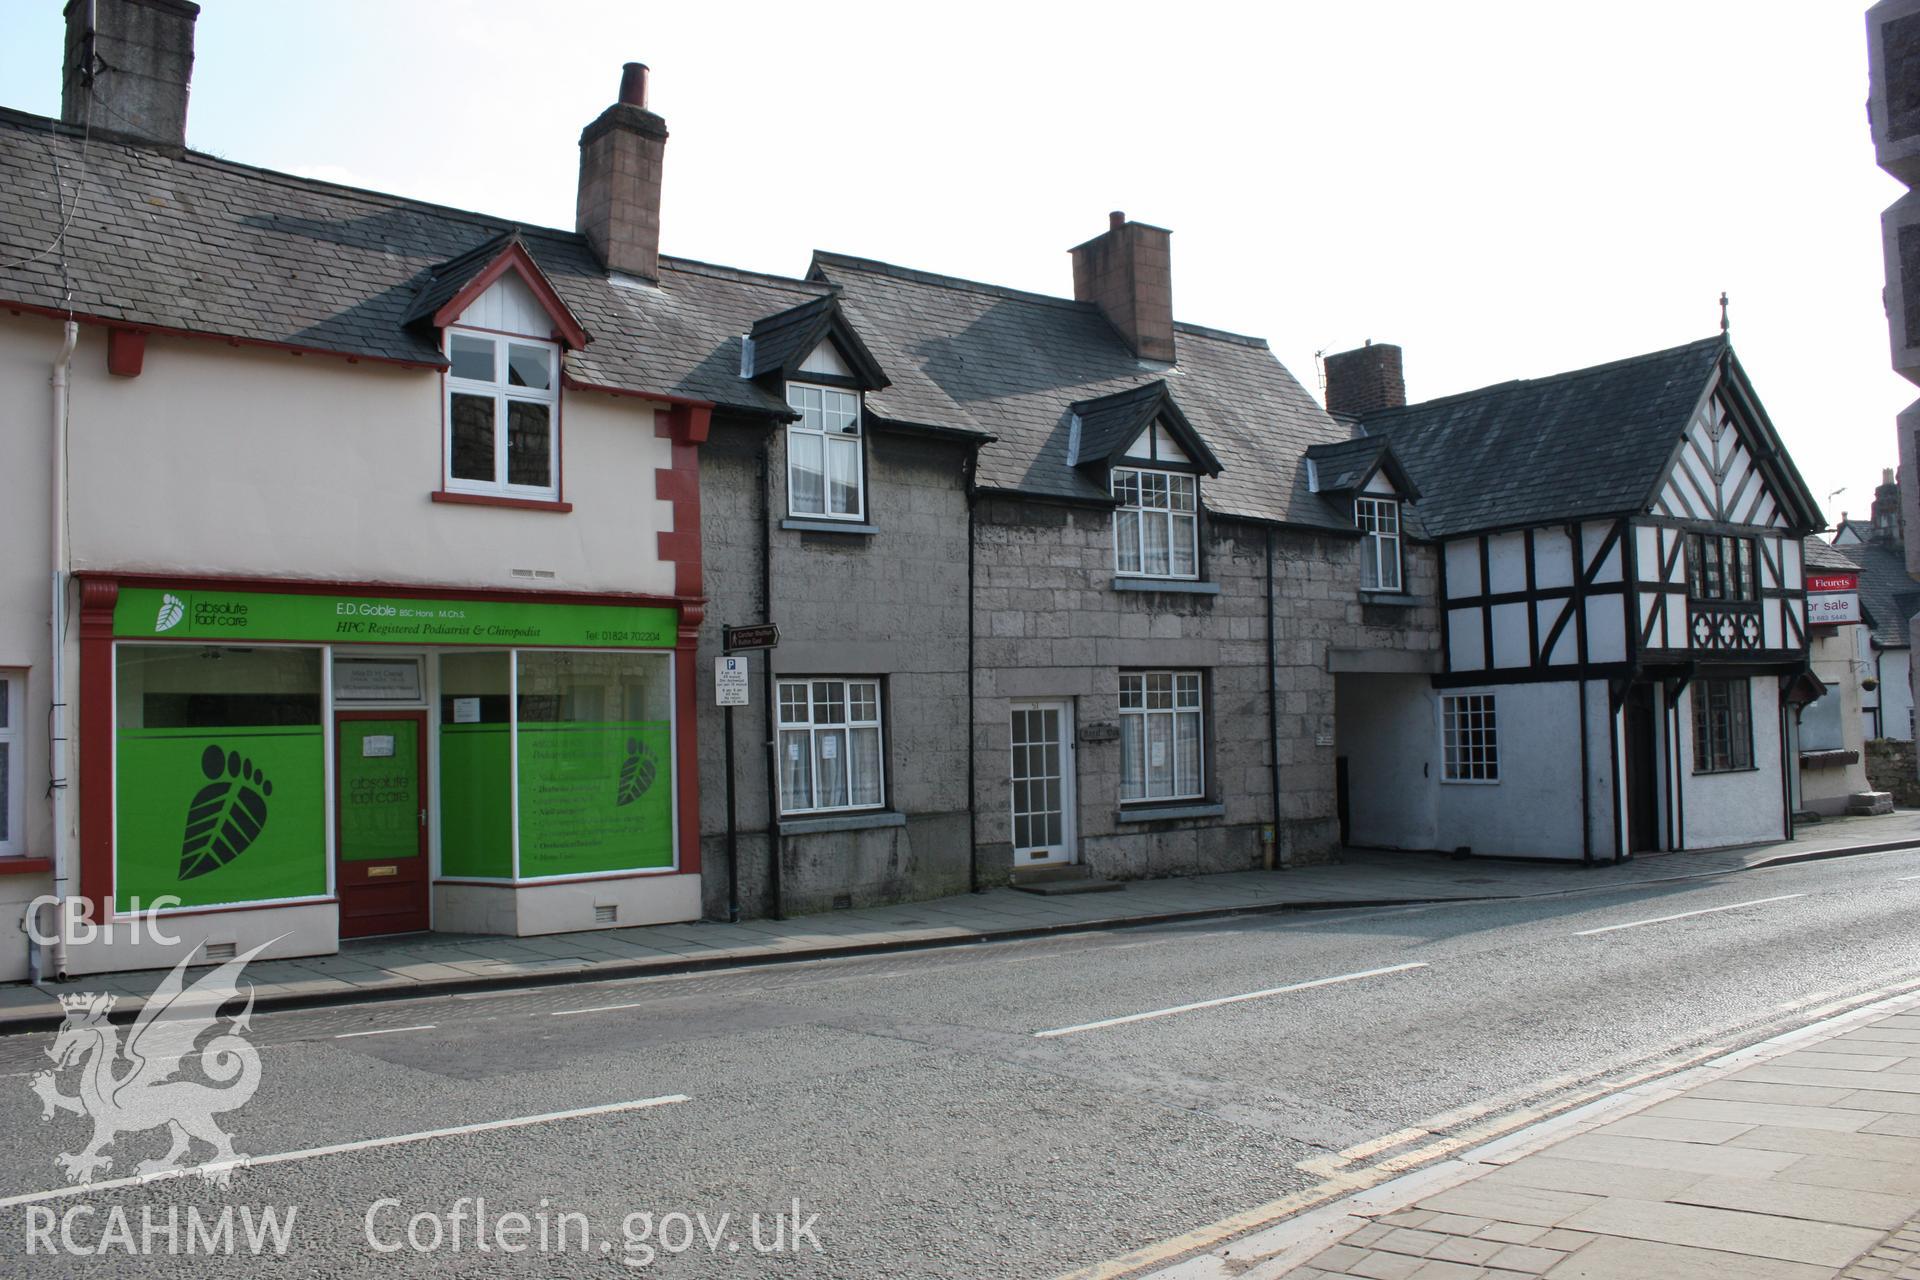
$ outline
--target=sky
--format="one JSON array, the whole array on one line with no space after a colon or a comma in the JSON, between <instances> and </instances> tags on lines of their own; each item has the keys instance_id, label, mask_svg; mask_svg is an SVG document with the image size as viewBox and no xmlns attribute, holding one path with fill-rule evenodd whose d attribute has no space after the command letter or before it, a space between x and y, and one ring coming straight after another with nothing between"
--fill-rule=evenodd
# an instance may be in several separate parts
<instances>
[{"instance_id":1,"label":"sky","mask_svg":"<svg viewBox=\"0 0 1920 1280\"><path fill-rule=\"evenodd\" d=\"M1379 340L1403 346L1410 399L1420 400L1675 346L1716 332L1726 291L1736 351L1827 516L1865 515L1881 469L1897 462L1893 419L1918 393L1889 368L1878 216L1903 190L1875 167L1867 119L1865 4L1855 0L1611 0L1607 5L1461 0L1104 3L636 3L626 0L201 0L188 145L227 158L552 226L571 227L581 128L615 99L624 60L651 65L651 106L667 119L663 253L798 276L817 247L1049 294L1071 293L1069 248L1104 231L1109 209L1173 230L1173 294L1178 319L1263 337L1311 393L1321 392L1316 355ZM61 0L0 0L0 106L58 114Z\"/></svg>"}]
</instances>

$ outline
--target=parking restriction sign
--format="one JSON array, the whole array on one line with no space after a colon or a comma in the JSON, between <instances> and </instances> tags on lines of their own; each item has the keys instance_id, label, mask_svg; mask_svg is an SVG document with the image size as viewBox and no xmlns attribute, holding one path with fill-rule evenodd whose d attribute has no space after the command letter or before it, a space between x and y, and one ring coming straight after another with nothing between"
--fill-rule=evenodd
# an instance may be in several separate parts
<instances>
[{"instance_id":1,"label":"parking restriction sign","mask_svg":"<svg viewBox=\"0 0 1920 1280\"><path fill-rule=\"evenodd\" d=\"M716 705L724 707L749 705L749 659L744 656L722 656L715 659L715 677Z\"/></svg>"}]
</instances>

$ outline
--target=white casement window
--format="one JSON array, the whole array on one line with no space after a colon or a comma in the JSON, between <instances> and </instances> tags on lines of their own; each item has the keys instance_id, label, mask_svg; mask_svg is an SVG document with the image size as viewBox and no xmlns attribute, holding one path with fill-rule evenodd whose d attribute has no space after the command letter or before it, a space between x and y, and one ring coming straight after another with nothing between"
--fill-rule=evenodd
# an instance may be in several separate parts
<instances>
[{"instance_id":1,"label":"white casement window","mask_svg":"<svg viewBox=\"0 0 1920 1280\"><path fill-rule=\"evenodd\" d=\"M1192 579L1198 577L1197 535L1197 478L1189 474L1122 468L1112 470L1111 491L1118 503L1114 521L1116 573L1129 575Z\"/></svg>"},{"instance_id":2,"label":"white casement window","mask_svg":"<svg viewBox=\"0 0 1920 1280\"><path fill-rule=\"evenodd\" d=\"M448 491L537 500L555 500L558 496L558 408L559 350L556 344L453 329L447 330L447 353L451 366L446 381L445 485Z\"/></svg>"},{"instance_id":3,"label":"white casement window","mask_svg":"<svg viewBox=\"0 0 1920 1280\"><path fill-rule=\"evenodd\" d=\"M879 807L883 802L880 682L870 679L811 678L778 681L780 800L783 815Z\"/></svg>"},{"instance_id":4,"label":"white casement window","mask_svg":"<svg viewBox=\"0 0 1920 1280\"><path fill-rule=\"evenodd\" d=\"M1402 576L1399 503L1393 499L1361 497L1355 500L1355 524L1363 532L1361 589L1366 591L1397 592L1402 589Z\"/></svg>"},{"instance_id":5,"label":"white casement window","mask_svg":"<svg viewBox=\"0 0 1920 1280\"><path fill-rule=\"evenodd\" d=\"M1500 778L1495 695L1491 694L1442 695L1443 781L1462 783L1497 783Z\"/></svg>"},{"instance_id":6,"label":"white casement window","mask_svg":"<svg viewBox=\"0 0 1920 1280\"><path fill-rule=\"evenodd\" d=\"M25 852L25 760L23 738L25 672L0 669L0 855L19 855Z\"/></svg>"},{"instance_id":7,"label":"white casement window","mask_svg":"<svg viewBox=\"0 0 1920 1280\"><path fill-rule=\"evenodd\" d=\"M858 393L796 382L788 386L788 405L801 414L800 420L789 424L787 436L789 515L856 520L864 516L863 463L861 436L861 400Z\"/></svg>"},{"instance_id":8,"label":"white casement window","mask_svg":"<svg viewBox=\"0 0 1920 1280\"><path fill-rule=\"evenodd\" d=\"M1197 798L1204 796L1202 678L1198 672L1141 671L1120 673L1121 795L1122 803Z\"/></svg>"}]
</instances>

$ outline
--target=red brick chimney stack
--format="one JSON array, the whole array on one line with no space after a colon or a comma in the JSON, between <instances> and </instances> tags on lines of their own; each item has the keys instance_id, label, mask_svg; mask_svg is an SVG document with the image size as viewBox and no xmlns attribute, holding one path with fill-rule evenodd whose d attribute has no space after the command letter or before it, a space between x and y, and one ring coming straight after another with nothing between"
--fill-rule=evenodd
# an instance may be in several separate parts
<instances>
[{"instance_id":1,"label":"red brick chimney stack","mask_svg":"<svg viewBox=\"0 0 1920 1280\"><path fill-rule=\"evenodd\" d=\"M1406 398L1401 347L1391 344L1375 344L1369 341L1361 348L1329 355L1325 358L1326 406L1329 413L1351 416L1359 416L1378 410L1405 406Z\"/></svg>"},{"instance_id":2,"label":"red brick chimney stack","mask_svg":"<svg viewBox=\"0 0 1920 1280\"><path fill-rule=\"evenodd\" d=\"M1165 229L1127 220L1123 211L1110 214L1109 232L1072 249L1075 300L1096 304L1125 339L1132 351L1143 360L1170 364L1176 359L1170 285L1170 232Z\"/></svg>"},{"instance_id":3,"label":"red brick chimney stack","mask_svg":"<svg viewBox=\"0 0 1920 1280\"><path fill-rule=\"evenodd\" d=\"M624 64L618 101L603 112L582 132L576 226L609 271L658 281L658 266L663 153L668 134L663 118L646 108L648 67L637 62Z\"/></svg>"}]
</instances>

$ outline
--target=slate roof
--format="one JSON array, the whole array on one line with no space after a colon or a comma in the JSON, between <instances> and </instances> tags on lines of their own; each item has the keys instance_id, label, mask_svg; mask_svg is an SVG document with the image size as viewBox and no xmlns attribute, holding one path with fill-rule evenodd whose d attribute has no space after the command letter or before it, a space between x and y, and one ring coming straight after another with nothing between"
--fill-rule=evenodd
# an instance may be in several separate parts
<instances>
[{"instance_id":1,"label":"slate roof","mask_svg":"<svg viewBox=\"0 0 1920 1280\"><path fill-rule=\"evenodd\" d=\"M1388 480L1402 497L1410 501L1418 501L1421 492L1400 464L1388 438L1383 436L1363 437L1343 441L1311 446L1305 454L1315 465L1318 491L1323 494L1351 494L1359 492L1372 478L1377 470L1386 470Z\"/></svg>"},{"instance_id":2,"label":"slate roof","mask_svg":"<svg viewBox=\"0 0 1920 1280\"><path fill-rule=\"evenodd\" d=\"M1859 566L1861 603L1868 615L1874 643L1881 648L1910 646L1909 619L1920 610L1920 585L1908 575L1903 544L1869 540L1859 544L1851 544L1837 550Z\"/></svg>"},{"instance_id":3,"label":"slate roof","mask_svg":"<svg viewBox=\"0 0 1920 1280\"><path fill-rule=\"evenodd\" d=\"M790 417L778 387L740 377L742 336L781 312L818 318L839 294L840 313L893 384L869 396L869 411L884 420L982 444L978 480L985 488L1105 502L1098 478L1065 465L1071 405L1161 383L1225 471L1205 484L1202 498L1214 513L1352 532L1352 517L1307 491L1302 456L1308 445L1349 438L1259 340L1178 323L1176 365L1142 363L1095 306L828 254L817 254L809 280L795 280L663 256L658 284L606 274L581 235L255 168L207 155L93 138L41 117L0 110L0 302L99 321L444 368L432 326L406 323L440 295L450 296L478 260L515 235L593 341L565 357L568 379L591 387L708 400L725 409ZM61 254L42 253L65 227Z\"/></svg>"},{"instance_id":4,"label":"slate roof","mask_svg":"<svg viewBox=\"0 0 1920 1280\"><path fill-rule=\"evenodd\" d=\"M56 194L55 169L75 199L63 243L74 311L80 316L375 359L443 366L432 330L404 322L434 271L517 229L507 220L245 166L202 154L91 139L84 158L78 132L40 117L0 110L0 299L55 312L66 309L58 255L40 255L66 221ZM567 231L520 227L522 241L569 309L597 340L567 357L568 374L579 382L625 391L662 392L755 412L787 413L777 392L739 378L740 338L759 319L828 293L818 284L663 257L659 284L608 278L582 236Z\"/></svg>"},{"instance_id":5,"label":"slate roof","mask_svg":"<svg viewBox=\"0 0 1920 1280\"><path fill-rule=\"evenodd\" d=\"M1096 477L1067 464L1072 405L1165 383L1174 401L1224 469L1202 486L1203 502L1218 514L1353 532L1351 509L1342 514L1307 489L1302 455L1311 444L1349 438L1276 359L1263 341L1181 323L1175 325L1177 362L1170 366L1138 360L1096 306L968 281L837 254L817 253L809 277L841 287L841 307L893 382L868 398L869 412L900 422L979 429L998 438L980 453L977 480L984 488L1071 499L1107 500Z\"/></svg>"},{"instance_id":6,"label":"slate roof","mask_svg":"<svg viewBox=\"0 0 1920 1280\"><path fill-rule=\"evenodd\" d=\"M1416 405L1367 413L1360 421L1368 436L1385 436L1425 495L1417 508L1426 533L1434 537L1588 517L1619 515L1645 510L1727 343L1719 336L1691 344L1545 378L1509 382Z\"/></svg>"},{"instance_id":7,"label":"slate roof","mask_svg":"<svg viewBox=\"0 0 1920 1280\"><path fill-rule=\"evenodd\" d=\"M1836 536L1844 532L1850 533L1862 541L1869 541L1873 535L1872 523L1868 520L1844 519L1836 527L1835 532Z\"/></svg>"},{"instance_id":8,"label":"slate roof","mask_svg":"<svg viewBox=\"0 0 1920 1280\"><path fill-rule=\"evenodd\" d=\"M1843 550L1820 538L1806 538L1803 543L1804 564L1806 568L1843 572L1857 571L1860 566Z\"/></svg>"}]
</instances>

